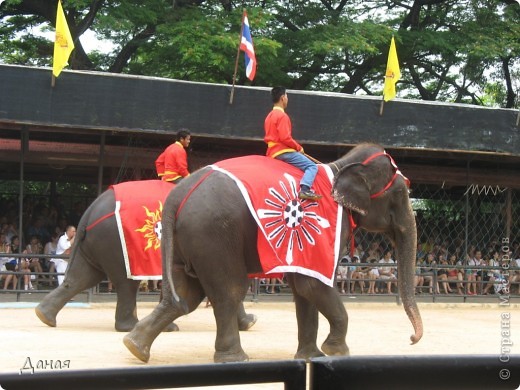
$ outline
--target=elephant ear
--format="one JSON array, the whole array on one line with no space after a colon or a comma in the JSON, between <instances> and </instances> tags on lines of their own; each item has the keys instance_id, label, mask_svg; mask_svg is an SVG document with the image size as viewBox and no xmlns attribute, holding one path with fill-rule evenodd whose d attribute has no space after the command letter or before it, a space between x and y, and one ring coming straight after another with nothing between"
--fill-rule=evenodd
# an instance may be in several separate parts
<instances>
[{"instance_id":1,"label":"elephant ear","mask_svg":"<svg viewBox=\"0 0 520 390\"><path fill-rule=\"evenodd\" d=\"M370 198L370 189L367 179L363 173L364 167L357 165L341 170L335 178L332 190L332 195L335 201L347 208L364 216L368 214L371 199Z\"/></svg>"}]
</instances>

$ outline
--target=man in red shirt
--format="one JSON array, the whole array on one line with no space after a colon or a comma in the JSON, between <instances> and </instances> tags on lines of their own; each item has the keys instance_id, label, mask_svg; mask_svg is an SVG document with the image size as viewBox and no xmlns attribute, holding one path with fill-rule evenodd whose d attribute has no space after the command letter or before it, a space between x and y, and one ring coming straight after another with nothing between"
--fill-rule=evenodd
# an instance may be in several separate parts
<instances>
[{"instance_id":1,"label":"man in red shirt","mask_svg":"<svg viewBox=\"0 0 520 390\"><path fill-rule=\"evenodd\" d=\"M271 90L271 95L274 106L272 111L267 116L264 123L265 136L264 139L268 146L266 155L286 162L302 170L304 174L300 182L300 189L298 197L302 199L316 200L322 197L311 189L315 179L318 169L315 163L305 156L304 151L302 146L292 138L292 126L290 118L285 112L288 102L288 97L284 87L276 87Z\"/></svg>"},{"instance_id":2,"label":"man in red shirt","mask_svg":"<svg viewBox=\"0 0 520 390\"><path fill-rule=\"evenodd\" d=\"M186 148L190 145L191 137L189 130L180 130L176 136L176 142L168 146L155 162L157 173L161 180L176 183L178 183L181 179L190 175L188 169Z\"/></svg>"}]
</instances>

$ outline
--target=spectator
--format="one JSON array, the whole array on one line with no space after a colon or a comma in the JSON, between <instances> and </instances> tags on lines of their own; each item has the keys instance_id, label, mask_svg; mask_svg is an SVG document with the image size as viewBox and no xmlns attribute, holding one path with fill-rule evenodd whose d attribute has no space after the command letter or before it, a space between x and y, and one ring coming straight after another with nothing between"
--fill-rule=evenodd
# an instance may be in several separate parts
<instances>
[{"instance_id":1,"label":"spectator","mask_svg":"<svg viewBox=\"0 0 520 390\"><path fill-rule=\"evenodd\" d=\"M480 260L481 252L472 249L468 254L468 258L467 263L468 267L476 267L474 268L466 268L467 285L466 283L467 291L467 295L477 295L477 273L478 269L477 268L480 264ZM479 252L479 259L470 255L472 254L477 255Z\"/></svg>"},{"instance_id":2,"label":"spectator","mask_svg":"<svg viewBox=\"0 0 520 390\"><path fill-rule=\"evenodd\" d=\"M439 257L439 266L437 271L438 281L440 285L442 285L445 294L448 294L452 292L452 290L450 287L448 281L447 283L448 277L448 262L446 258L442 253Z\"/></svg>"},{"instance_id":3,"label":"spectator","mask_svg":"<svg viewBox=\"0 0 520 390\"><path fill-rule=\"evenodd\" d=\"M24 290L32 290L34 289L31 281L30 268L30 259L26 258L20 258L19 260L18 267L19 271L23 272L23 276L22 276L24 284ZM24 250L23 253L26 254L28 250Z\"/></svg>"},{"instance_id":4,"label":"spectator","mask_svg":"<svg viewBox=\"0 0 520 390\"><path fill-rule=\"evenodd\" d=\"M419 243L417 245L416 256L416 260L420 260L424 258L426 254L423 250L423 244Z\"/></svg>"},{"instance_id":5,"label":"spectator","mask_svg":"<svg viewBox=\"0 0 520 390\"><path fill-rule=\"evenodd\" d=\"M10 223L4 222L0 228L0 232L5 234L7 243L10 243L12 239L14 236L18 236L18 233L15 225Z\"/></svg>"},{"instance_id":6,"label":"spectator","mask_svg":"<svg viewBox=\"0 0 520 390\"><path fill-rule=\"evenodd\" d=\"M0 272L4 272L8 270L5 268L5 264L9 261L9 257L7 256L2 256L2 254L9 254L10 252L10 245L8 241L7 240L6 234L0 232ZM1 274L0 274L0 282L7 275Z\"/></svg>"},{"instance_id":7,"label":"spectator","mask_svg":"<svg viewBox=\"0 0 520 390\"><path fill-rule=\"evenodd\" d=\"M280 290L280 286L283 285L283 281L281 279L277 278L270 278L272 279L267 279L268 283L266 286L266 293L269 294L273 294L278 293L282 290ZM271 289L268 288L271 287Z\"/></svg>"},{"instance_id":8,"label":"spectator","mask_svg":"<svg viewBox=\"0 0 520 390\"><path fill-rule=\"evenodd\" d=\"M519 284L520 282L520 269L516 269L518 270L510 270L509 275L510 273L508 280L507 289L510 293L513 286L513 284ZM513 267L520 268L520 253L519 256L516 260L511 260L507 265L511 267ZM514 252L513 252L509 255L513 255ZM519 293L520 291L520 286L519 288Z\"/></svg>"},{"instance_id":9,"label":"spectator","mask_svg":"<svg viewBox=\"0 0 520 390\"><path fill-rule=\"evenodd\" d=\"M435 288L434 290L436 294L439 294L439 288L437 280L436 270L434 267L436 263L435 258L433 252L430 252L420 263L421 271L421 275L424 279L424 283L427 283L429 288L429 292L431 295L435 282Z\"/></svg>"},{"instance_id":10,"label":"spectator","mask_svg":"<svg viewBox=\"0 0 520 390\"><path fill-rule=\"evenodd\" d=\"M379 291L376 291L375 286L376 282L379 277L379 271L377 267L374 265L377 263L377 259L374 257L368 257L366 261L366 262L372 264L366 268L368 268L368 272L369 285L368 289L367 294L375 294Z\"/></svg>"},{"instance_id":11,"label":"spectator","mask_svg":"<svg viewBox=\"0 0 520 390\"><path fill-rule=\"evenodd\" d=\"M380 243L377 241L375 241L371 243L367 251L369 257L373 258L378 259L382 257L382 252L380 247Z\"/></svg>"},{"instance_id":12,"label":"spectator","mask_svg":"<svg viewBox=\"0 0 520 390\"><path fill-rule=\"evenodd\" d=\"M386 265L378 269L379 273L379 279L384 280L382 281L386 282L387 293L390 294L392 293L392 285L397 286L397 280L395 267ZM392 251L386 250L384 253L384 255L378 263L385 264L383 263L391 264L395 264L395 262L392 258ZM381 287L380 292L383 292L383 287Z\"/></svg>"},{"instance_id":13,"label":"spectator","mask_svg":"<svg viewBox=\"0 0 520 390\"><path fill-rule=\"evenodd\" d=\"M355 287L356 281L359 285L360 289L360 293L362 294L364 293L365 283L365 279L367 279L367 268L353 265L354 266L351 266L352 271L351 280L352 280L351 287L351 293L355 293ZM354 256L354 263L359 264L360 264L360 259L358 256Z\"/></svg>"},{"instance_id":14,"label":"spectator","mask_svg":"<svg viewBox=\"0 0 520 390\"><path fill-rule=\"evenodd\" d=\"M340 260L338 264L337 271L337 275L339 279L340 285L340 290L341 294L345 294L345 284L347 281L347 290L350 291L350 280L349 263L352 263L348 254L345 254Z\"/></svg>"},{"instance_id":15,"label":"spectator","mask_svg":"<svg viewBox=\"0 0 520 390\"><path fill-rule=\"evenodd\" d=\"M27 232L27 236L31 237L35 236L39 237L41 241L46 242L50 239L50 234L45 227L45 222L43 218L44 217L38 216L37 218L33 219L33 220L32 224L28 227Z\"/></svg>"},{"instance_id":16,"label":"spectator","mask_svg":"<svg viewBox=\"0 0 520 390\"><path fill-rule=\"evenodd\" d=\"M44 255L54 255L56 254L58 239L60 235L55 231L51 235L50 241L45 244L44 251ZM47 257L43 259L43 270L46 272L52 273L56 272L54 262L51 261L51 257ZM49 285L53 284L53 276L49 274L48 279L48 283Z\"/></svg>"},{"instance_id":17,"label":"spectator","mask_svg":"<svg viewBox=\"0 0 520 390\"><path fill-rule=\"evenodd\" d=\"M483 270L484 274L484 279L487 283L483 287L483 295L487 295L492 287L494 287L496 281L501 280L500 269L493 269L491 268L487 270ZM499 260L500 256L498 251L494 250L492 254L492 258L487 261L487 266L492 267L499 267L500 265Z\"/></svg>"},{"instance_id":18,"label":"spectator","mask_svg":"<svg viewBox=\"0 0 520 390\"><path fill-rule=\"evenodd\" d=\"M26 248L23 252L25 254L42 254L43 250L39 237L34 235L30 237L30 241ZM28 264L30 271L35 272L39 272L39 273L43 272L39 257L33 257L27 259Z\"/></svg>"},{"instance_id":19,"label":"spectator","mask_svg":"<svg viewBox=\"0 0 520 390\"><path fill-rule=\"evenodd\" d=\"M460 261L457 261L457 258L455 254L451 254L449 259L447 263L449 267L447 269L446 280L449 287L449 282L456 281L455 285L456 285L458 295L463 295L463 273L462 269L456 267L462 265ZM438 279L441 280L441 278Z\"/></svg>"},{"instance_id":20,"label":"spectator","mask_svg":"<svg viewBox=\"0 0 520 390\"><path fill-rule=\"evenodd\" d=\"M59 238L56 251L56 255L70 255L76 232L76 228L70 224L66 229L65 233ZM51 261L54 263L56 272L63 275L58 275L58 284L61 285L64 279L64 274L66 270L68 265L68 261L64 259L60 258L53 258Z\"/></svg>"},{"instance_id":21,"label":"spectator","mask_svg":"<svg viewBox=\"0 0 520 390\"><path fill-rule=\"evenodd\" d=\"M4 289L7 290L10 283L12 283L12 289L15 290L17 286L18 281L18 277L14 274L7 274L4 284ZM9 258L5 265L6 270L9 271L15 272L19 270L18 263L19 263L17 258L11 257L13 258ZM20 253L20 242L18 236L13 236L11 240L10 249L10 253Z\"/></svg>"},{"instance_id":22,"label":"spectator","mask_svg":"<svg viewBox=\"0 0 520 390\"><path fill-rule=\"evenodd\" d=\"M422 293L422 288L424 285L424 278L422 275L422 270L421 266L422 262L419 258L416 263L415 274L414 281L414 285L416 293Z\"/></svg>"}]
</instances>

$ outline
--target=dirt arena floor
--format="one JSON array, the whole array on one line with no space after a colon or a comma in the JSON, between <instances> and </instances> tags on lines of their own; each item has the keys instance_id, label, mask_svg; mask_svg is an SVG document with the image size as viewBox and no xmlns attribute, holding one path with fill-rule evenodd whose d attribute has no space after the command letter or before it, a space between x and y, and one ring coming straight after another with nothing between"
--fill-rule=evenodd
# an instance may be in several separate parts
<instances>
[{"instance_id":1,"label":"dirt arena floor","mask_svg":"<svg viewBox=\"0 0 520 390\"><path fill-rule=\"evenodd\" d=\"M520 354L520 304L513 304L501 306L497 303L421 303L420 308L424 325L424 336L418 344L410 346L409 339L412 328L402 307L392 303L345 303L349 316L349 327L347 342L353 355L495 354L500 355L501 345L502 315L506 312L511 318L511 330L513 341L512 354ZM100 303L84 304L72 302L59 313L57 328L51 328L40 322L34 313L34 303L0 306L2 337L0 347L0 373L12 372L18 373L29 357L34 366L38 360L70 360L70 369L87 369L143 366L144 364L132 356L121 342L124 334L113 331L115 303ZM258 322L251 330L241 333L242 346L252 361L292 359L297 347L297 328L293 302L245 302L246 310L258 316ZM161 334L152 345L150 365L198 364L211 363L214 350L215 324L212 309L201 304L199 309L176 321L182 331ZM142 318L152 310L156 303L138 303L138 314ZM318 346L324 340L328 332L328 322L321 316ZM283 388L283 384L246 386L236 387L242 389Z\"/></svg>"}]
</instances>

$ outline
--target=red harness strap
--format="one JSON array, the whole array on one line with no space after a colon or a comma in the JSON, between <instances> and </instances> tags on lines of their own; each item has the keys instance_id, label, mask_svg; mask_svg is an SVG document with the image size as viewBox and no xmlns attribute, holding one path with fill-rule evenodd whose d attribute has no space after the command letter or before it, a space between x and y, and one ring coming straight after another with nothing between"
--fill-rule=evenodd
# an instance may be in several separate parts
<instances>
[{"instance_id":1,"label":"red harness strap","mask_svg":"<svg viewBox=\"0 0 520 390\"><path fill-rule=\"evenodd\" d=\"M197 183L193 186L183 199L180 204L175 215L176 220L178 216L184 205L193 192L213 171L211 168Z\"/></svg>"},{"instance_id":2,"label":"red harness strap","mask_svg":"<svg viewBox=\"0 0 520 390\"><path fill-rule=\"evenodd\" d=\"M410 182L408 178L404 176L398 168L397 165L391 156L384 151L373 154L369 157L361 164L366 166L370 162L376 158L382 156L386 156L390 160L391 164L394 169L394 174L390 180L383 189L378 192L374 194L370 195L371 200L380 196L390 188L393 184L398 176L401 176L405 181L408 187L410 186ZM351 239L350 248L350 254L351 258L353 258L355 250L354 232L357 226L355 222L351 211L349 209L348 213L350 228L350 235Z\"/></svg>"},{"instance_id":3,"label":"red harness strap","mask_svg":"<svg viewBox=\"0 0 520 390\"><path fill-rule=\"evenodd\" d=\"M86 231L88 231L90 230L98 224L107 219L115 215L115 211L99 218L95 221L86 227Z\"/></svg>"},{"instance_id":4,"label":"red harness strap","mask_svg":"<svg viewBox=\"0 0 520 390\"><path fill-rule=\"evenodd\" d=\"M404 176L398 168L397 165L391 156L385 151L382 152L379 152L372 155L367 158L361 165L367 165L369 162L378 157L383 156L387 157L390 161L392 166L394 169L394 174L390 180L383 189L376 193L369 196L371 199L379 197L391 187L398 176L401 176L405 181L408 187L411 185L409 179Z\"/></svg>"},{"instance_id":5,"label":"red harness strap","mask_svg":"<svg viewBox=\"0 0 520 390\"><path fill-rule=\"evenodd\" d=\"M348 214L350 229L350 236L351 240L350 245L350 256L352 260L354 255L355 249L355 241L354 232L357 226L357 225L354 220L351 210L348 210Z\"/></svg>"}]
</instances>

